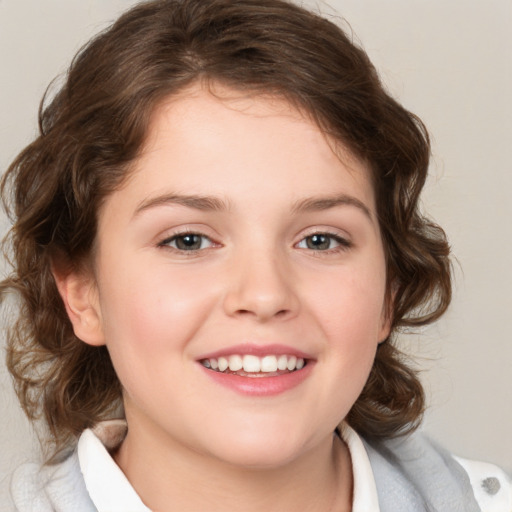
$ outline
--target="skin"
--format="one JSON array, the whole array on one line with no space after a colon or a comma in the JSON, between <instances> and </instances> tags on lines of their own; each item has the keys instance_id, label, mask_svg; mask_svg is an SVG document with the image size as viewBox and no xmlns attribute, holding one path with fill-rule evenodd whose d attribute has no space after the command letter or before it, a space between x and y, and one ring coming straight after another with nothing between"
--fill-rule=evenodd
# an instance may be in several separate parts
<instances>
[{"instance_id":1,"label":"skin","mask_svg":"<svg viewBox=\"0 0 512 512\"><path fill-rule=\"evenodd\" d=\"M304 510L351 510L352 478L348 450L333 432L354 404L369 374L378 344L390 333L384 305L386 275L384 251L375 212L375 198L367 167L348 151L328 140L317 126L283 100L269 97L250 97L216 84L215 96L197 84L156 108L146 143L125 185L108 197L100 212L93 275L72 274L56 279L78 338L92 345L106 344L124 391L124 401L129 431L115 458L147 506L163 512L172 502L174 510ZM260 345L279 343L307 353L311 357L312 371L297 387L273 396L248 396L215 383L197 360L206 354L245 342ZM180 250L183 231L204 235L197 251ZM209 204L171 200L178 195L210 197L216 209L205 208ZM311 248L312 235L327 233L324 246Z\"/></svg>"}]
</instances>

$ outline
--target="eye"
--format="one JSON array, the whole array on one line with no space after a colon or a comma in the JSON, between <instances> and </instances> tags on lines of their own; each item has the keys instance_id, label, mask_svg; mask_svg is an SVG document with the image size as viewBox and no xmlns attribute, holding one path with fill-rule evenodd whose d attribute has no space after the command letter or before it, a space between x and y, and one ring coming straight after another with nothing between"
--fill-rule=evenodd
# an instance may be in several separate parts
<instances>
[{"instance_id":1,"label":"eye","mask_svg":"<svg viewBox=\"0 0 512 512\"><path fill-rule=\"evenodd\" d=\"M207 236L197 233L181 233L183 234L178 234L171 237L167 238L158 244L161 247L169 247L181 251L196 251L208 248L214 245L212 241Z\"/></svg>"},{"instance_id":2,"label":"eye","mask_svg":"<svg viewBox=\"0 0 512 512\"><path fill-rule=\"evenodd\" d=\"M297 247L304 249L308 249L316 251L326 251L339 248L349 248L351 245L349 241L337 235L326 233L315 233L304 238L298 243Z\"/></svg>"}]
</instances>

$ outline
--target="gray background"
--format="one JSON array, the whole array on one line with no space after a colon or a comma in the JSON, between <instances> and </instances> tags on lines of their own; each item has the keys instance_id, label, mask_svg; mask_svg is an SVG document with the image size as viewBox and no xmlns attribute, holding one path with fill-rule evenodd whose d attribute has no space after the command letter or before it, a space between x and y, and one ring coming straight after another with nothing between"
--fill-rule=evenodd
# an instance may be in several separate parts
<instances>
[{"instance_id":1,"label":"gray background","mask_svg":"<svg viewBox=\"0 0 512 512\"><path fill-rule=\"evenodd\" d=\"M510 149L512 145L512 68L510 54L512 46L512 2L508 0L333 0L326 2L303 2L333 17L355 33L371 57L392 94L425 121L432 135L434 156L423 202L426 210L446 229L455 255L456 286L453 304L447 315L434 326L403 338L403 344L418 357L430 404L424 428L458 455L497 463L512 473L512 337L510 332L512 315L512 209L510 199L512 180ZM36 112L39 101L49 81L62 72L81 45L135 1L123 0L0 0L0 169L4 169L36 133ZM4 497L10 472L21 461L31 458L38 445L18 407L4 365L0 362L0 510L8 510ZM0 222L4 231L7 221L1 216Z\"/></svg>"}]
</instances>

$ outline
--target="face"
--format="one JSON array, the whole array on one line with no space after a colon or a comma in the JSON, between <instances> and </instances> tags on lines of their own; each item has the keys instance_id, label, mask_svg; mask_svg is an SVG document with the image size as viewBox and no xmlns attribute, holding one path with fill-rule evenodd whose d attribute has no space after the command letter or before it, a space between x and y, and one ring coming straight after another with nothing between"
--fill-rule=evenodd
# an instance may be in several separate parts
<instances>
[{"instance_id":1,"label":"face","mask_svg":"<svg viewBox=\"0 0 512 512\"><path fill-rule=\"evenodd\" d=\"M100 212L91 303L98 320L79 335L86 343L106 344L124 390L125 409L131 433L151 432L151 439L213 458L251 467L281 465L325 443L358 397L370 371L377 346L389 333L384 311L385 258L375 211L375 200L367 168L350 153L334 146L314 124L281 99L249 97L219 86L220 98L196 86L162 104L155 112L145 146L126 185L108 197Z\"/></svg>"}]
</instances>

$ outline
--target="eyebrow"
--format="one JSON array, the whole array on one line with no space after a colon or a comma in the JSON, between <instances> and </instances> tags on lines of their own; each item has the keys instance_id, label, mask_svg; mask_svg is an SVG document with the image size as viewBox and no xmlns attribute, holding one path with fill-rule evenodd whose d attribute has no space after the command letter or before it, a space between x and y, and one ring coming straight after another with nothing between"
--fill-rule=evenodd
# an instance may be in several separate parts
<instances>
[{"instance_id":1,"label":"eyebrow","mask_svg":"<svg viewBox=\"0 0 512 512\"><path fill-rule=\"evenodd\" d=\"M170 205L178 205L202 211L226 211L231 208L228 202L220 198L212 196L192 195L184 195L173 193L148 198L144 200L139 204L134 213L134 217L145 211L154 207ZM292 208L292 213L302 213L326 210L342 206L353 206L360 210L373 222L373 218L370 209L360 200L352 196L344 194L339 194L334 196L318 197L312 197L299 200L295 202Z\"/></svg>"},{"instance_id":2,"label":"eyebrow","mask_svg":"<svg viewBox=\"0 0 512 512\"><path fill-rule=\"evenodd\" d=\"M369 208L360 200L352 196L344 194L339 194L339 195L323 197L315 197L303 199L296 202L293 207L292 211L298 213L320 211L342 206L352 206L357 208L360 210L373 222L373 217Z\"/></svg>"},{"instance_id":3,"label":"eyebrow","mask_svg":"<svg viewBox=\"0 0 512 512\"><path fill-rule=\"evenodd\" d=\"M169 205L179 205L198 210L205 211L224 211L229 209L229 204L225 201L217 197L196 195L184 195L171 193L149 198L144 200L139 204L134 213L134 217L138 215L144 211L154 207Z\"/></svg>"}]
</instances>

